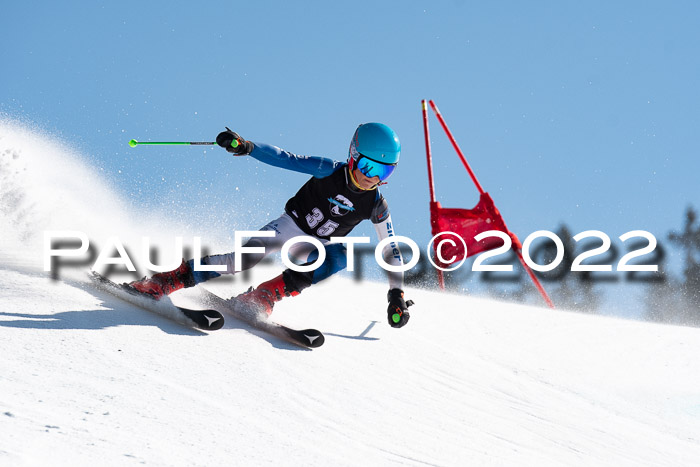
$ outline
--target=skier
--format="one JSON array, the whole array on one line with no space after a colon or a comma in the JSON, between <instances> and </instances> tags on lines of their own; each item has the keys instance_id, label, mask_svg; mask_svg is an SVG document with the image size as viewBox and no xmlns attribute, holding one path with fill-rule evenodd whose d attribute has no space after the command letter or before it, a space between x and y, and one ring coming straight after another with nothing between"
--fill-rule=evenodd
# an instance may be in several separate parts
<instances>
[{"instance_id":1,"label":"skier","mask_svg":"<svg viewBox=\"0 0 700 467\"><path fill-rule=\"evenodd\" d=\"M301 291L343 269L347 266L346 248L340 243L330 243L330 237L345 237L362 220L371 219L380 240L394 235L387 203L379 191L379 185L384 184L396 167L400 157L400 144L397 134L389 127L380 123L365 123L357 128L351 141L347 162L343 163L322 157L296 155L271 145L248 141L229 129L219 134L216 139L217 144L236 156L250 156L269 165L313 175L286 204L284 214L259 230L275 232L275 237L252 237L244 247L265 247L264 253L242 255L240 270L250 269L267 255L279 251L288 239L302 235L315 237L325 246L326 258L319 268L309 272L300 272L288 269L278 276L236 297L236 301L252 308L257 312L270 315L275 303L286 297L298 295ZM156 299L180 289L193 286L219 276L218 272L194 270L193 260L183 261L179 268L169 272L159 273L127 285ZM403 327L410 318L403 292L403 273L390 272L389 276L388 309L388 322L393 327ZM313 245L304 242L295 244L289 252L307 265L316 260L319 255ZM202 265L225 265L228 275L236 272L234 252L202 258ZM390 265L402 266L403 260L397 245L393 242L386 245L382 253L385 261Z\"/></svg>"}]
</instances>

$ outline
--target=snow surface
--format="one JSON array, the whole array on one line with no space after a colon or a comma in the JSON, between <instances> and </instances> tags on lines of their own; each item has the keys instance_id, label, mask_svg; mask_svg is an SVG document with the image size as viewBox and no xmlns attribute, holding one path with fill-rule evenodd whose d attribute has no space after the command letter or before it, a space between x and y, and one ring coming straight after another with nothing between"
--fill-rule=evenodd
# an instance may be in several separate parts
<instances>
[{"instance_id":1,"label":"snow surface","mask_svg":"<svg viewBox=\"0 0 700 467\"><path fill-rule=\"evenodd\" d=\"M207 335L125 303L92 287L82 274L85 265L62 269L61 280L53 280L41 268L42 231L49 229L82 229L97 241L116 234L126 242L153 233L149 215L127 205L90 166L65 149L41 145L41 136L5 121L0 130L0 465L535 465L694 466L700 462L700 330L528 307L410 288L405 294L416 302L409 325L395 330L386 323L385 304L386 285L335 277L277 305L273 318L291 326L320 328L326 335L326 345L313 351L299 349L229 318L225 328ZM220 278L206 286L226 297L281 271L278 266L264 266L245 279ZM175 218L153 221L164 242L181 231ZM172 301L192 306L197 300L197 288L175 293Z\"/></svg>"}]
</instances>

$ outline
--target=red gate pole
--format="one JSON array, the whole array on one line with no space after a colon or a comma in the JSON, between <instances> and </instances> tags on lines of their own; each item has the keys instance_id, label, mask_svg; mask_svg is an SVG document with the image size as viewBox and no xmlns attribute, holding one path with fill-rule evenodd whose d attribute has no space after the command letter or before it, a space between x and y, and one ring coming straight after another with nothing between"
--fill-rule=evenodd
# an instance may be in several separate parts
<instances>
[{"instance_id":1,"label":"red gate pole","mask_svg":"<svg viewBox=\"0 0 700 467\"><path fill-rule=\"evenodd\" d=\"M427 161L428 175L429 182L430 202L432 203L436 202L433 173L432 156L431 146L430 142L428 120L426 100L422 100L422 111L425 141Z\"/></svg>"},{"instance_id":2,"label":"red gate pole","mask_svg":"<svg viewBox=\"0 0 700 467\"><path fill-rule=\"evenodd\" d=\"M460 148L433 100L428 101L453 146L481 196L485 193L475 174L472 170ZM522 265L537 289L547 304L551 308L555 308L553 302L544 289L540 282L534 274L530 267L525 262L520 249L514 243L513 247ZM424 114L426 113L424 106ZM425 114L423 119L426 119Z\"/></svg>"},{"instance_id":3,"label":"red gate pole","mask_svg":"<svg viewBox=\"0 0 700 467\"><path fill-rule=\"evenodd\" d=\"M433 110L457 153L477 188L481 196L485 192L480 184L471 168L468 163L464 155L452 134L433 100L430 100L429 102Z\"/></svg>"},{"instance_id":4,"label":"red gate pole","mask_svg":"<svg viewBox=\"0 0 700 467\"><path fill-rule=\"evenodd\" d=\"M525 262L520 249L513 247L523 267L542 296L546 303L551 309L555 309L555 306L551 299L529 266Z\"/></svg>"},{"instance_id":5,"label":"red gate pole","mask_svg":"<svg viewBox=\"0 0 700 467\"><path fill-rule=\"evenodd\" d=\"M435 235L436 221L433 213L436 212L437 206L434 183L431 146L429 132L427 108L426 100L422 100L422 111L425 141L428 173L430 197L431 228L431 232ZM437 270L438 283L441 290L445 290L444 275L442 270L438 269ZM437 245L434 244L434 250L437 258Z\"/></svg>"}]
</instances>

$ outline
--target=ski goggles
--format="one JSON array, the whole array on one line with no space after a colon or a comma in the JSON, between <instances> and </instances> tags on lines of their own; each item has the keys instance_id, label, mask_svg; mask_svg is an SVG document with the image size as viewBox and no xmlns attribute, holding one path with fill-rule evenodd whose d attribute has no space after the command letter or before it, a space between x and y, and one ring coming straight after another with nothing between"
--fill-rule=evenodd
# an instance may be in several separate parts
<instances>
[{"instance_id":1,"label":"ski goggles","mask_svg":"<svg viewBox=\"0 0 700 467\"><path fill-rule=\"evenodd\" d=\"M372 160L361 154L360 153L356 163L356 168L364 175L369 178L372 178L378 176L380 181L385 181L392 174L396 167L396 164L385 164Z\"/></svg>"}]
</instances>

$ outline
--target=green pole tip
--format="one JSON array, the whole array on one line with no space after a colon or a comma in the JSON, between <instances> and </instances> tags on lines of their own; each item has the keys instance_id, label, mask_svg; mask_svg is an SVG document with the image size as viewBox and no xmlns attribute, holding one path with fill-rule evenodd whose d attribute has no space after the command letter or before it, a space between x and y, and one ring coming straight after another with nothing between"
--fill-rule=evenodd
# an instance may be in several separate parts
<instances>
[{"instance_id":1,"label":"green pole tip","mask_svg":"<svg viewBox=\"0 0 700 467\"><path fill-rule=\"evenodd\" d=\"M233 140L231 144L231 147L236 148L240 145L239 144L238 140Z\"/></svg>"},{"instance_id":2,"label":"green pole tip","mask_svg":"<svg viewBox=\"0 0 700 467\"><path fill-rule=\"evenodd\" d=\"M401 319L401 315L397 313L396 313L392 315L392 319L394 323L399 323L399 322Z\"/></svg>"},{"instance_id":3,"label":"green pole tip","mask_svg":"<svg viewBox=\"0 0 700 467\"><path fill-rule=\"evenodd\" d=\"M131 139L129 142L129 144L132 148L137 146L138 142L135 139Z\"/></svg>"}]
</instances>

